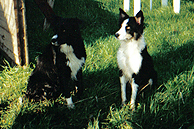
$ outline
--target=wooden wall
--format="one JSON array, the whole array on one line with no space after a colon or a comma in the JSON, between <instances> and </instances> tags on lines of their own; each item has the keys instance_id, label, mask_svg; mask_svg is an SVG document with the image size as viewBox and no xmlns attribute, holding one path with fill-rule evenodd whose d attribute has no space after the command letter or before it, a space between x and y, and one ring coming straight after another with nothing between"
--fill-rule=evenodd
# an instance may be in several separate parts
<instances>
[{"instance_id":1,"label":"wooden wall","mask_svg":"<svg viewBox=\"0 0 194 129\"><path fill-rule=\"evenodd\" d=\"M8 59L7 60L18 65L23 65L28 64L28 56L27 41L26 32L25 13L25 8L23 0L0 0L0 48L2 53L6 55L4 56Z\"/></svg>"}]
</instances>

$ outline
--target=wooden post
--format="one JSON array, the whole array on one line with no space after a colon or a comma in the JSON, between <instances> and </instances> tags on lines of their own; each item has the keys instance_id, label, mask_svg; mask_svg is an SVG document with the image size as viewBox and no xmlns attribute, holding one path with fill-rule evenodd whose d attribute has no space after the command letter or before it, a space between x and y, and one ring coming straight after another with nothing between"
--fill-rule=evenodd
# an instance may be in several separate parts
<instances>
[{"instance_id":1,"label":"wooden post","mask_svg":"<svg viewBox=\"0 0 194 129\"><path fill-rule=\"evenodd\" d=\"M134 0L134 17L141 9L141 0Z\"/></svg>"},{"instance_id":2,"label":"wooden post","mask_svg":"<svg viewBox=\"0 0 194 129\"><path fill-rule=\"evenodd\" d=\"M124 0L124 11L129 11L130 9L130 0Z\"/></svg>"},{"instance_id":3,"label":"wooden post","mask_svg":"<svg viewBox=\"0 0 194 129\"><path fill-rule=\"evenodd\" d=\"M162 0L162 2L161 2L163 7L166 6L168 6L168 0Z\"/></svg>"},{"instance_id":4,"label":"wooden post","mask_svg":"<svg viewBox=\"0 0 194 129\"><path fill-rule=\"evenodd\" d=\"M51 26L55 26L54 22L53 24L54 19L53 19L55 15L54 11L52 9L47 2L48 1L42 0L34 0L36 4L37 4L39 8L50 23L51 24L53 25Z\"/></svg>"},{"instance_id":5,"label":"wooden post","mask_svg":"<svg viewBox=\"0 0 194 129\"><path fill-rule=\"evenodd\" d=\"M45 30L49 28L50 24L50 23L47 22L46 17L44 20L43 30ZM55 0L47 0L48 3L51 8L53 8Z\"/></svg>"},{"instance_id":6,"label":"wooden post","mask_svg":"<svg viewBox=\"0 0 194 129\"><path fill-rule=\"evenodd\" d=\"M173 0L173 4L174 10L175 13L179 13L180 11L180 0Z\"/></svg>"},{"instance_id":7,"label":"wooden post","mask_svg":"<svg viewBox=\"0 0 194 129\"><path fill-rule=\"evenodd\" d=\"M18 29L17 31L18 39L18 49L20 60L20 65L28 65L29 63L28 54L28 50L26 29L25 13L25 9L24 2L23 0L14 0L15 6L15 10L16 8L15 12L17 19L16 25Z\"/></svg>"}]
</instances>

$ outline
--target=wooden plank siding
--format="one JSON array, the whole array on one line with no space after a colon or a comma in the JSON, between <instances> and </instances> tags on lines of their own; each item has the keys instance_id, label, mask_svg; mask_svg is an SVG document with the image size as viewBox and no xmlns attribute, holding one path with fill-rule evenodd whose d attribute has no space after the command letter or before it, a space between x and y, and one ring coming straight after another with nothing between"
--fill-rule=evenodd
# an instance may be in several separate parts
<instances>
[{"instance_id":1,"label":"wooden plank siding","mask_svg":"<svg viewBox=\"0 0 194 129\"><path fill-rule=\"evenodd\" d=\"M28 60L28 56L27 41L26 32L25 13L25 9L24 5L23 0L0 0L0 47L1 51L5 56L8 61L13 65L15 64L20 65L24 65L29 63Z\"/></svg>"}]
</instances>

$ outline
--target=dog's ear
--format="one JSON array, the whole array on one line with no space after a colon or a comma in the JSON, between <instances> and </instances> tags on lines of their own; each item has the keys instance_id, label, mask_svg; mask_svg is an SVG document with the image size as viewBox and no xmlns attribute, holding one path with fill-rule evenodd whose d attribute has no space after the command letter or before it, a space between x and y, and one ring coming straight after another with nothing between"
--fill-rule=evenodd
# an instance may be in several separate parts
<instances>
[{"instance_id":1,"label":"dog's ear","mask_svg":"<svg viewBox=\"0 0 194 129\"><path fill-rule=\"evenodd\" d=\"M140 10L136 15L135 17L136 21L139 25L143 24L144 19L143 12Z\"/></svg>"},{"instance_id":2,"label":"dog's ear","mask_svg":"<svg viewBox=\"0 0 194 129\"><path fill-rule=\"evenodd\" d=\"M125 11L124 13L124 9L123 11L120 7L119 9L120 13L120 17L118 18L121 20L129 18L129 17L126 13Z\"/></svg>"}]
</instances>

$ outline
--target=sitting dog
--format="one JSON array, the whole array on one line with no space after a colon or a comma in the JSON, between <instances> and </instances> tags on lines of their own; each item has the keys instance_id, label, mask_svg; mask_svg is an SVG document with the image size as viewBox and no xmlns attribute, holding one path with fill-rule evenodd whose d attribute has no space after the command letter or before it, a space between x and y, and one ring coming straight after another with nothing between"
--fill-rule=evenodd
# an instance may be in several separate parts
<instances>
[{"instance_id":1,"label":"sitting dog","mask_svg":"<svg viewBox=\"0 0 194 129\"><path fill-rule=\"evenodd\" d=\"M37 101L48 99L57 99L60 95L65 96L66 101L69 108L73 108L74 106L70 92L75 86L78 91L78 98L82 94L83 90L82 81L82 66L84 65L86 58L86 54L84 45L79 28L79 20L76 18L62 19L57 17L58 22L55 27L56 35L53 36L51 43L47 47L45 51L40 55L38 59L37 64L28 81L28 83L26 95L29 99L33 99Z\"/></svg>"},{"instance_id":2,"label":"sitting dog","mask_svg":"<svg viewBox=\"0 0 194 129\"><path fill-rule=\"evenodd\" d=\"M138 12L135 17L129 17L122 9L118 9L120 10L120 14L119 21L120 29L115 33L115 37L119 40L121 44L119 50L118 48L117 57L117 61L119 69L121 88L121 92L122 104L125 104L126 100L126 85L128 82L131 86L132 91L131 94L130 107L133 111L135 108L135 104L137 93L143 88L148 87L146 86L156 85L157 75L156 70L155 72L154 67L152 59L150 55L148 54L146 44L144 40L143 32L144 26L144 18L142 10Z\"/></svg>"}]
</instances>

